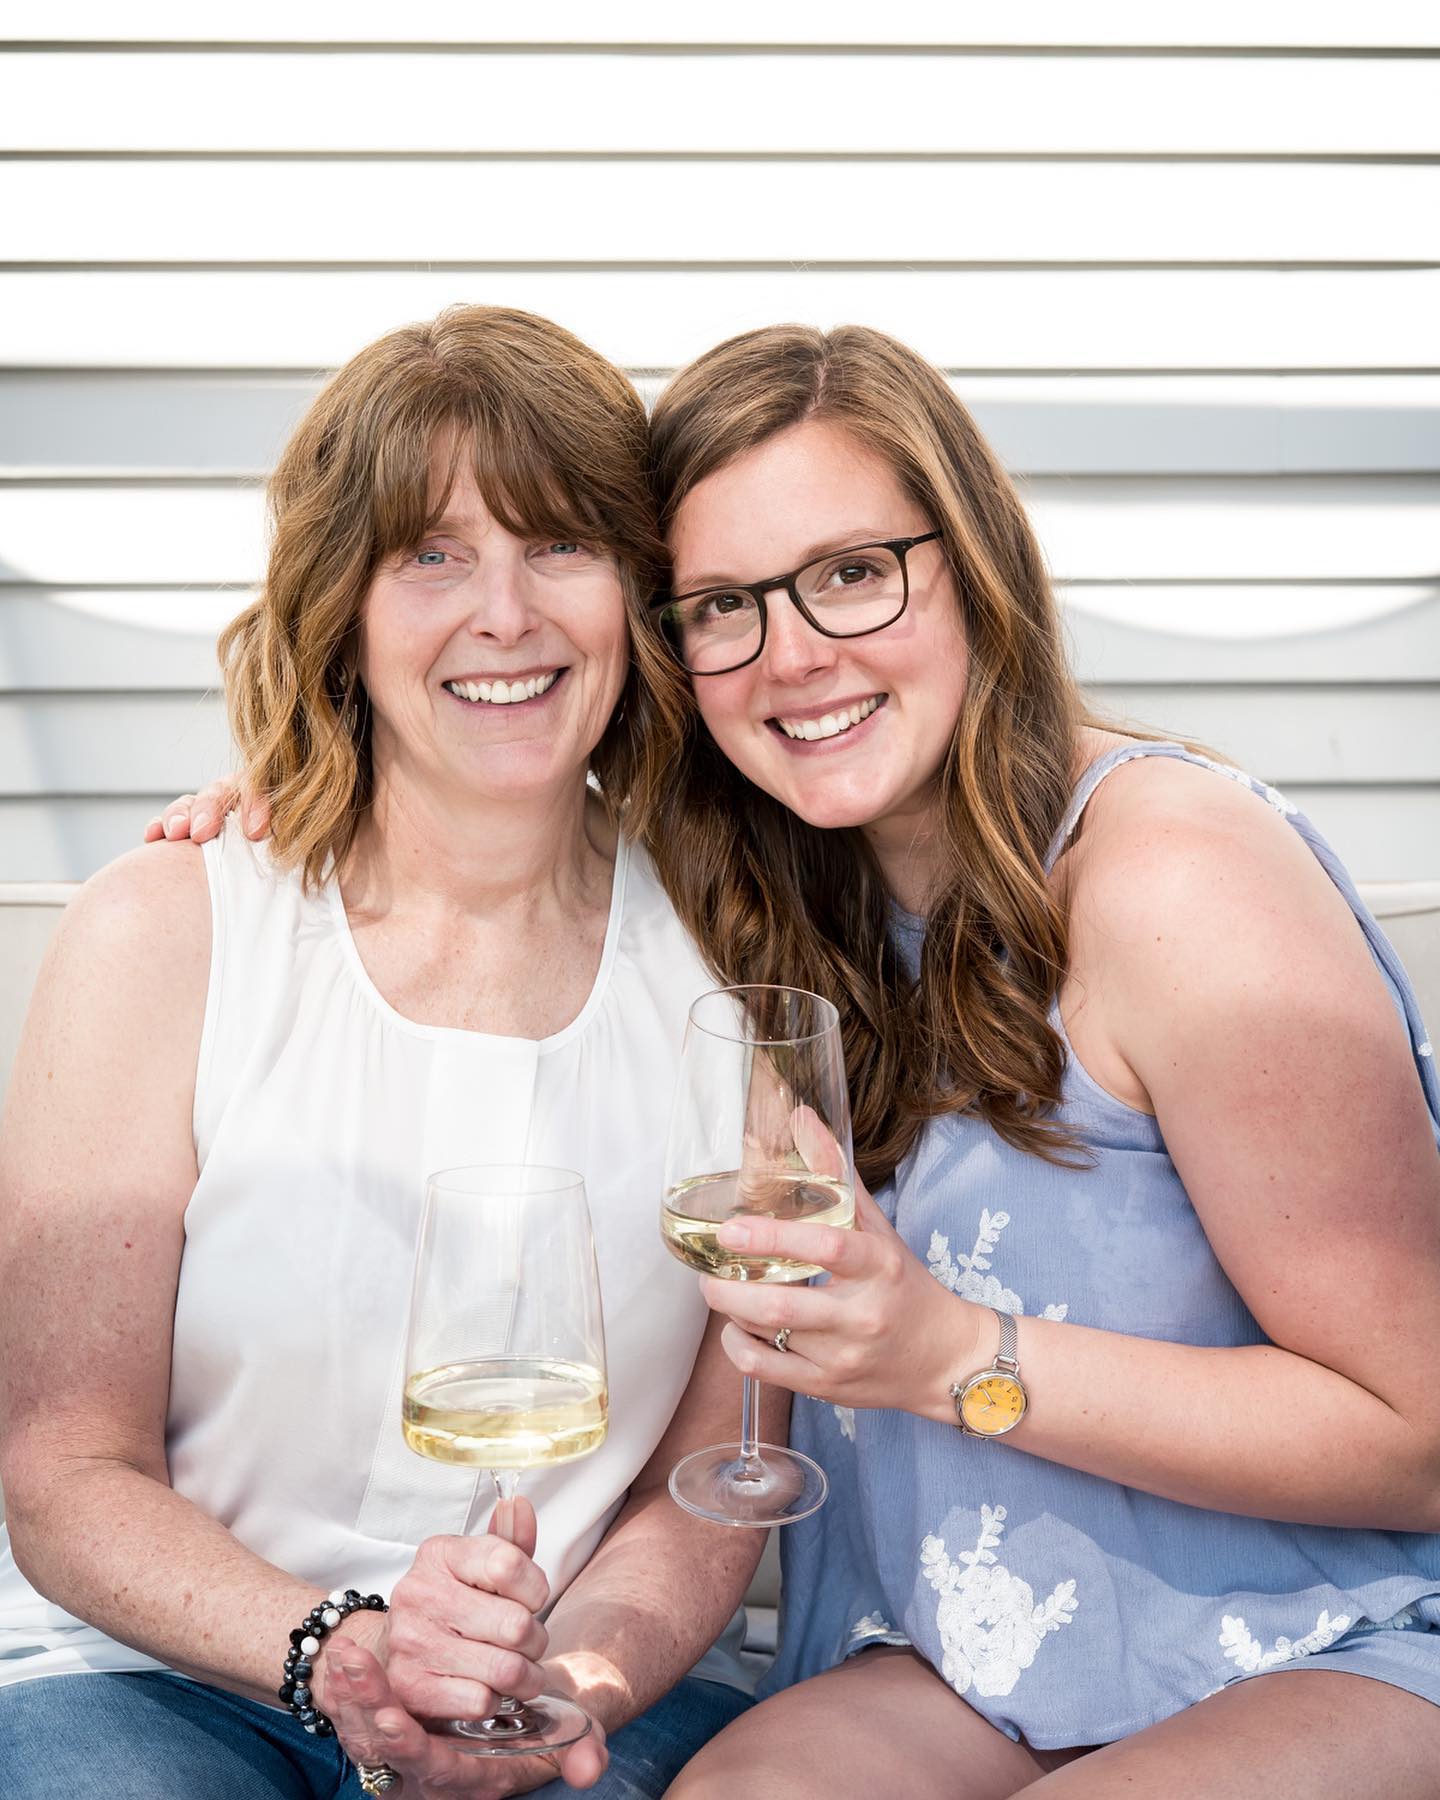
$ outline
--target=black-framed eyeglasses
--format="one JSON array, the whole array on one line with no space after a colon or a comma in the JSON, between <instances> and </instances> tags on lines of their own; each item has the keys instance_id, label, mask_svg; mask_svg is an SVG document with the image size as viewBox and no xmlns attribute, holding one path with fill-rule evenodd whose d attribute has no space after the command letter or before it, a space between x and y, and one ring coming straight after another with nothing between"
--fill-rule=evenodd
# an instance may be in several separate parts
<instances>
[{"instance_id":1,"label":"black-framed eyeglasses","mask_svg":"<svg viewBox=\"0 0 1440 1800\"><path fill-rule=\"evenodd\" d=\"M790 573L749 584L726 584L679 595L661 595L650 603L660 629L683 668L697 676L730 673L758 659L764 647L767 630L767 594L782 587L805 621L821 635L835 639L859 637L883 630L901 617L908 603L907 553L918 545L939 539L940 531L856 545L827 553Z\"/></svg>"}]
</instances>

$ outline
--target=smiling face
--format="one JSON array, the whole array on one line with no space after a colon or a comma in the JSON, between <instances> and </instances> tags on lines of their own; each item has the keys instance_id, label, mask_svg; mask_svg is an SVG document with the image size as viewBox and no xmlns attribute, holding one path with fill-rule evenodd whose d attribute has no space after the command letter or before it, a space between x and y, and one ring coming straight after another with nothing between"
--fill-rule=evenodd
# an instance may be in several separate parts
<instances>
[{"instance_id":1,"label":"smiling face","mask_svg":"<svg viewBox=\"0 0 1440 1800\"><path fill-rule=\"evenodd\" d=\"M612 554L577 541L514 536L492 516L463 460L441 517L414 546L387 559L373 577L363 609L359 670L370 700L374 765L379 782L414 784L453 805L478 798L542 800L578 787L620 696L626 673L629 644L621 577ZM435 459L435 487L441 492L450 459L441 445Z\"/></svg>"},{"instance_id":2,"label":"smiling face","mask_svg":"<svg viewBox=\"0 0 1440 1800\"><path fill-rule=\"evenodd\" d=\"M868 636L834 640L812 629L780 588L767 595L768 627L764 649L757 661L730 673L693 679L698 709L718 746L746 777L813 826L865 826L879 851L904 847L924 825L963 701L968 661L958 599L938 540L908 552L909 604L897 622ZM836 550L879 540L921 535L936 528L904 490L891 468L848 432L831 423L809 421L780 432L697 483L680 505L670 535L677 594L729 581L756 582Z\"/></svg>"}]
</instances>

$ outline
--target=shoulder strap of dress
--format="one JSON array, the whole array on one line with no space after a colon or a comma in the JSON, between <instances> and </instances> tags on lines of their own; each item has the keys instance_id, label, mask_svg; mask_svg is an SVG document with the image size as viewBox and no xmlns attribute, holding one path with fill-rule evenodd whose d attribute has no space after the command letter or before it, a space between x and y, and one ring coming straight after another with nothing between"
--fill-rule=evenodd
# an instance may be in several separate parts
<instances>
[{"instance_id":1,"label":"shoulder strap of dress","mask_svg":"<svg viewBox=\"0 0 1440 1800\"><path fill-rule=\"evenodd\" d=\"M1044 866L1049 872L1077 828L1086 806L1103 780L1119 767L1132 760L1156 755L1184 760L1198 760L1181 745L1171 742L1139 742L1117 748L1097 758L1085 769L1073 791L1070 802L1046 853Z\"/></svg>"}]
</instances>

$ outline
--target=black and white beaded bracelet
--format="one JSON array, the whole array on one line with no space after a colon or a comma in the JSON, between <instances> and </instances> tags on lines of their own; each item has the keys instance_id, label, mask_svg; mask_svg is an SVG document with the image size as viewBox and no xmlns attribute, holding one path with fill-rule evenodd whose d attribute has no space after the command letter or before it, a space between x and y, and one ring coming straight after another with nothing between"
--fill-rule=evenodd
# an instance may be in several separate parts
<instances>
[{"instance_id":1,"label":"black and white beaded bracelet","mask_svg":"<svg viewBox=\"0 0 1440 1800\"><path fill-rule=\"evenodd\" d=\"M360 1610L388 1611L388 1605L379 1594L363 1596L355 1589L337 1590L312 1609L300 1626L290 1632L290 1648L285 1661L283 1678L277 1694L309 1734L320 1736L333 1735L333 1726L329 1719L313 1705L310 1681L316 1657L326 1636L350 1614Z\"/></svg>"}]
</instances>

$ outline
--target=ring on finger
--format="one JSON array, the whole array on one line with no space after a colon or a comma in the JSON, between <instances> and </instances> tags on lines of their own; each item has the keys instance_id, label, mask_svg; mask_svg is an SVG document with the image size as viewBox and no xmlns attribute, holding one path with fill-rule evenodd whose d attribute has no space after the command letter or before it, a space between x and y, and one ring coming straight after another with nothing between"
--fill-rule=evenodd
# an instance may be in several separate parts
<instances>
[{"instance_id":1,"label":"ring on finger","mask_svg":"<svg viewBox=\"0 0 1440 1800\"><path fill-rule=\"evenodd\" d=\"M772 1342L776 1350L784 1353L788 1351L792 1328L783 1325L774 1335Z\"/></svg>"},{"instance_id":2,"label":"ring on finger","mask_svg":"<svg viewBox=\"0 0 1440 1800\"><path fill-rule=\"evenodd\" d=\"M362 1762L355 1764L362 1792L368 1795L398 1794L402 1786L402 1777L390 1765L383 1763L370 1764Z\"/></svg>"}]
</instances>

